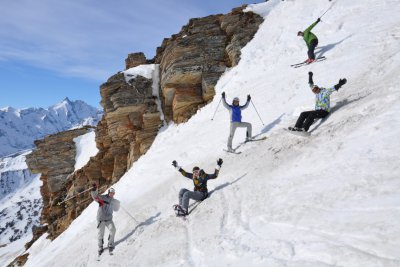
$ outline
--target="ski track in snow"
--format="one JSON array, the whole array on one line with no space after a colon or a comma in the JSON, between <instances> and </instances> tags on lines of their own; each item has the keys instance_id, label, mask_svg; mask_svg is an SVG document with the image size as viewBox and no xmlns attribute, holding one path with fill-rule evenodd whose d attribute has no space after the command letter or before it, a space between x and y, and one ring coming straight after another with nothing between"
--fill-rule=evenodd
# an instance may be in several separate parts
<instances>
[{"instance_id":1,"label":"ski track in snow","mask_svg":"<svg viewBox=\"0 0 400 267\"><path fill-rule=\"evenodd\" d=\"M398 44L400 37L400 6L394 0L357 2L339 1L314 29L320 40L317 56L323 54L328 59L296 70L289 65L304 60L306 53L305 43L296 36L297 30L305 28L329 6L328 1L271 1L249 7L264 15L266 19L253 39L242 51L242 58L239 65L226 71L216 86L217 97L225 90L228 98L250 94L266 125L261 124L253 108L243 111L243 120L252 122L254 134L269 136L267 140L244 144L240 149L241 155L228 154L222 151L226 146L229 128L228 112L223 107L217 111L214 121L209 121L218 105L219 97L203 108L185 124L177 125L172 124L161 130L149 151L141 157L114 187L117 191L116 197L136 219L139 225L124 210L114 214L117 230L115 256L104 255L99 264L95 260L97 246L95 220L97 205L91 204L61 236L30 256L26 266L179 266L283 266L287 267L356 266L400 266L398 250L400 242L399 154L400 149L399 90L400 48ZM218 179L209 181L210 198L190 206L191 212L187 220L176 217L172 209L177 200L180 188L192 188L191 181L181 176L170 164L174 158L187 170L198 164L207 172L212 172L218 157L223 157L224 162ZM307 71L313 71L316 84L329 87L345 76L349 83L331 96L332 115L312 125L310 138L287 134L283 129L294 124L300 112L313 108L314 98L307 85ZM244 131L239 128L234 137L234 145L238 145L245 137Z\"/></svg>"}]
</instances>

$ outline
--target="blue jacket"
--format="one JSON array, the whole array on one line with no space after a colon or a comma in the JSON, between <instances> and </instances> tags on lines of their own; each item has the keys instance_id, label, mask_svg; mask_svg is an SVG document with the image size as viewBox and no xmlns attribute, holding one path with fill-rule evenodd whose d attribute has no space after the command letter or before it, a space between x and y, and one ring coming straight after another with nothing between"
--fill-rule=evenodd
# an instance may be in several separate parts
<instances>
[{"instance_id":1,"label":"blue jacket","mask_svg":"<svg viewBox=\"0 0 400 267\"><path fill-rule=\"evenodd\" d=\"M231 122L241 122L242 117L241 115L241 111L245 109L249 106L250 101L247 101L245 105L241 106L238 106L230 105L227 103L225 98L223 98L223 103L224 107L228 109L230 112L231 118Z\"/></svg>"}]
</instances>

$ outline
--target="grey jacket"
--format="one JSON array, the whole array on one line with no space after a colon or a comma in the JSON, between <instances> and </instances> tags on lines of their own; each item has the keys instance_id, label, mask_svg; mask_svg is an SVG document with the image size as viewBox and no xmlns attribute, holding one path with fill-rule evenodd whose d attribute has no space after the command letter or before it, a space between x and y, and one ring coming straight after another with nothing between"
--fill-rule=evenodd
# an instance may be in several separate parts
<instances>
[{"instance_id":1,"label":"grey jacket","mask_svg":"<svg viewBox=\"0 0 400 267\"><path fill-rule=\"evenodd\" d=\"M95 191L91 191L91 195L94 200L99 203L99 208L97 214L97 218L98 222L105 221L111 221L113 216L113 211L118 211L120 207L120 202L117 200L111 197L107 194L101 195L98 194L97 190Z\"/></svg>"}]
</instances>

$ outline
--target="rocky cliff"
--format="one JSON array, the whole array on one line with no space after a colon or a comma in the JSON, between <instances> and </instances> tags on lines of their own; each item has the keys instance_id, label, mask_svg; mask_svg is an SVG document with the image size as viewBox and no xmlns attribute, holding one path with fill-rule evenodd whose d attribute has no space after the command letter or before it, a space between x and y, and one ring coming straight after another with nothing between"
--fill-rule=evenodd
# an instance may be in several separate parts
<instances>
[{"instance_id":1,"label":"rocky cliff","mask_svg":"<svg viewBox=\"0 0 400 267\"><path fill-rule=\"evenodd\" d=\"M227 67L235 66L240 61L240 49L250 41L257 30L262 18L254 13L242 11L243 7L235 9L227 15L214 15L203 18L191 19L178 34L164 40L158 49L154 59L147 60L143 53L130 53L125 61L126 69L139 68L148 65L152 70L152 77L138 74L131 77L123 72L117 73L100 86L101 104L105 113L96 128L96 142L99 152L81 169L73 172L71 159L74 152L70 142L74 136L84 133L86 129L63 133L36 142L37 150L30 155L28 164L32 171L42 173L44 205L41 221L48 223L49 238L56 238L91 201L89 195L84 193L81 199L73 199L57 207L56 203L67 196L75 194L87 188L93 180L101 186L108 186L117 181L132 165L135 161L149 149L163 123L164 114L167 121L183 122L187 120L201 107L211 100L215 94L214 88L219 78ZM59 146L54 146L60 138L65 142Z\"/></svg>"}]
</instances>

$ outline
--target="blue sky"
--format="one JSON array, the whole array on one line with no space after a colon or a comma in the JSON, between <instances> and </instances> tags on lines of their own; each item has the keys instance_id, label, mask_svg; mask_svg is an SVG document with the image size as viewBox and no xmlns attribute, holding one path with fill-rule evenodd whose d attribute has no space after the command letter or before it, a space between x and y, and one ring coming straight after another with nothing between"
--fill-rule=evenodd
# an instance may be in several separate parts
<instances>
[{"instance_id":1,"label":"blue sky","mask_svg":"<svg viewBox=\"0 0 400 267\"><path fill-rule=\"evenodd\" d=\"M68 97L72 100L80 99L94 106L100 107L99 86L109 77L124 68L124 60L129 52L144 52L148 58L152 58L163 39L179 32L182 26L186 24L190 18L206 16L211 14L226 13L233 8L246 3L250 4L264 1L241 1L161 0L138 1L122 0L117 1L95 0L40 0L36 1L26 0L1 0L0 5L0 107L11 106L16 108L35 107L47 107Z\"/></svg>"}]
</instances>

